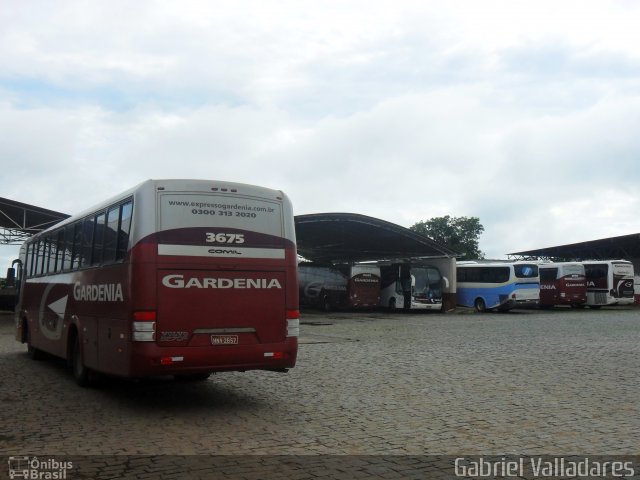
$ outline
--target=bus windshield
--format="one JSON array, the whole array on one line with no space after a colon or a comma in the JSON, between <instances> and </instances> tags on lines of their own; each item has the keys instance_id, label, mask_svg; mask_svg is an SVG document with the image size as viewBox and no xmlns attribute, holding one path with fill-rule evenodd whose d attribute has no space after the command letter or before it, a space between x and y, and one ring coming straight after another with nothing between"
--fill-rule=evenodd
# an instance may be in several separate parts
<instances>
[{"instance_id":1,"label":"bus windshield","mask_svg":"<svg viewBox=\"0 0 640 480\"><path fill-rule=\"evenodd\" d=\"M442 283L440 274L438 270L434 268L414 268L411 269L412 281L412 294L415 296L428 295L431 297L437 297L441 296L441 289Z\"/></svg>"}]
</instances>

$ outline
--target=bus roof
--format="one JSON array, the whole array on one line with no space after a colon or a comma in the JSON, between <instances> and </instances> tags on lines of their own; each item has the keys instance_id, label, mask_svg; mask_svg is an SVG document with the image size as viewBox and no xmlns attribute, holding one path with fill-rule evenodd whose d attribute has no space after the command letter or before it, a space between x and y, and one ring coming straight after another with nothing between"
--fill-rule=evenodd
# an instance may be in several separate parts
<instances>
[{"instance_id":1,"label":"bus roof","mask_svg":"<svg viewBox=\"0 0 640 480\"><path fill-rule=\"evenodd\" d=\"M207 190L213 193L241 193L253 195L259 197L272 197L279 200L288 199L287 195L282 191L254 185L233 182L197 179L148 179L126 190L75 214L31 237L33 238L54 230L83 218L101 209L124 200L144 190L151 190L184 191L182 192Z\"/></svg>"}]
</instances>

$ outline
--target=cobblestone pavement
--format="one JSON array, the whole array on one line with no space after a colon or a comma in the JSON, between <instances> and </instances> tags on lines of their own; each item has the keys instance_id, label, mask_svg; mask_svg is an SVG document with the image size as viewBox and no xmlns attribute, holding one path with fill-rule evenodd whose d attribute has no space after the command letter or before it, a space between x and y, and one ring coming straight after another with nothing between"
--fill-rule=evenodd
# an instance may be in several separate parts
<instances>
[{"instance_id":1,"label":"cobblestone pavement","mask_svg":"<svg viewBox=\"0 0 640 480\"><path fill-rule=\"evenodd\" d=\"M640 309L526 311L483 315L466 312L438 314L334 313L303 313L298 366L287 374L265 372L221 373L202 383L182 384L165 378L137 382L112 379L96 389L77 388L63 361L49 360L36 362L27 357L25 347L14 341L12 317L0 315L0 452L5 455L91 456L97 466L87 474L69 478L92 478L102 471L102 478L122 478L124 464L110 456L128 455L126 472L138 472L131 478L180 478L189 455L253 455L254 469L234 456L225 471L215 470L220 478L271 478L256 472L283 471L270 462L278 458L294 463L304 454L307 462L329 457L338 466L320 468L322 474L288 475L284 478L339 478L330 474L346 462L356 462L362 475L348 475L352 478L426 478L411 460L427 455L501 455L640 454ZM386 458L398 468L377 471L375 458ZM191 472L190 477L212 478L206 465ZM166 455L160 464L155 457L153 470L147 456Z\"/></svg>"}]
</instances>

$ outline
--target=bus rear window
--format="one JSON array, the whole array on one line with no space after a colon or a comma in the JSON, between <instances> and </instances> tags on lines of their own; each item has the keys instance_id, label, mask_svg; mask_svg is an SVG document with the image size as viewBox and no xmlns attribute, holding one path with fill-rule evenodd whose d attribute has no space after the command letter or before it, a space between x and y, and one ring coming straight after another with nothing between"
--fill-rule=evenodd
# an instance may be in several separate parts
<instances>
[{"instance_id":1,"label":"bus rear window","mask_svg":"<svg viewBox=\"0 0 640 480\"><path fill-rule=\"evenodd\" d=\"M251 231L281 237L283 233L281 204L272 200L227 195L211 194L165 193L160 195L160 224L162 230L195 227L205 227L209 225L217 230L223 228Z\"/></svg>"}]
</instances>

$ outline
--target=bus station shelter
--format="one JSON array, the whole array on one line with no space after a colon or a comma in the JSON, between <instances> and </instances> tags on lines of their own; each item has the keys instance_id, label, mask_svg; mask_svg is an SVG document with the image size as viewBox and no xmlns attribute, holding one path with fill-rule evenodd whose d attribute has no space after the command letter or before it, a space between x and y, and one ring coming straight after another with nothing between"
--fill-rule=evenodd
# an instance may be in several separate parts
<instances>
[{"instance_id":1,"label":"bus station shelter","mask_svg":"<svg viewBox=\"0 0 640 480\"><path fill-rule=\"evenodd\" d=\"M573 261L622 259L631 261L634 265L636 289L636 303L640 303L640 233L626 235L569 244L511 253L509 256L516 259L537 259L555 261Z\"/></svg>"},{"instance_id":2,"label":"bus station shelter","mask_svg":"<svg viewBox=\"0 0 640 480\"><path fill-rule=\"evenodd\" d=\"M296 237L298 254L308 260L319 263L348 263L372 261L419 262L428 263L438 268L444 277L448 278L448 283L443 290L443 299L446 308L455 308L455 269L457 253L447 247L425 236L403 227L380 219L353 213L318 213L295 216Z\"/></svg>"},{"instance_id":3,"label":"bus station shelter","mask_svg":"<svg viewBox=\"0 0 640 480\"><path fill-rule=\"evenodd\" d=\"M69 217L69 215L62 213L0 197L0 244L9 245L20 245L32 235L41 231Z\"/></svg>"},{"instance_id":4,"label":"bus station shelter","mask_svg":"<svg viewBox=\"0 0 640 480\"><path fill-rule=\"evenodd\" d=\"M556 261L573 261L596 260L626 259L633 262L636 273L640 272L640 232L628 235L620 236L550 247L511 253L507 255L513 258L520 259L536 259Z\"/></svg>"}]
</instances>

